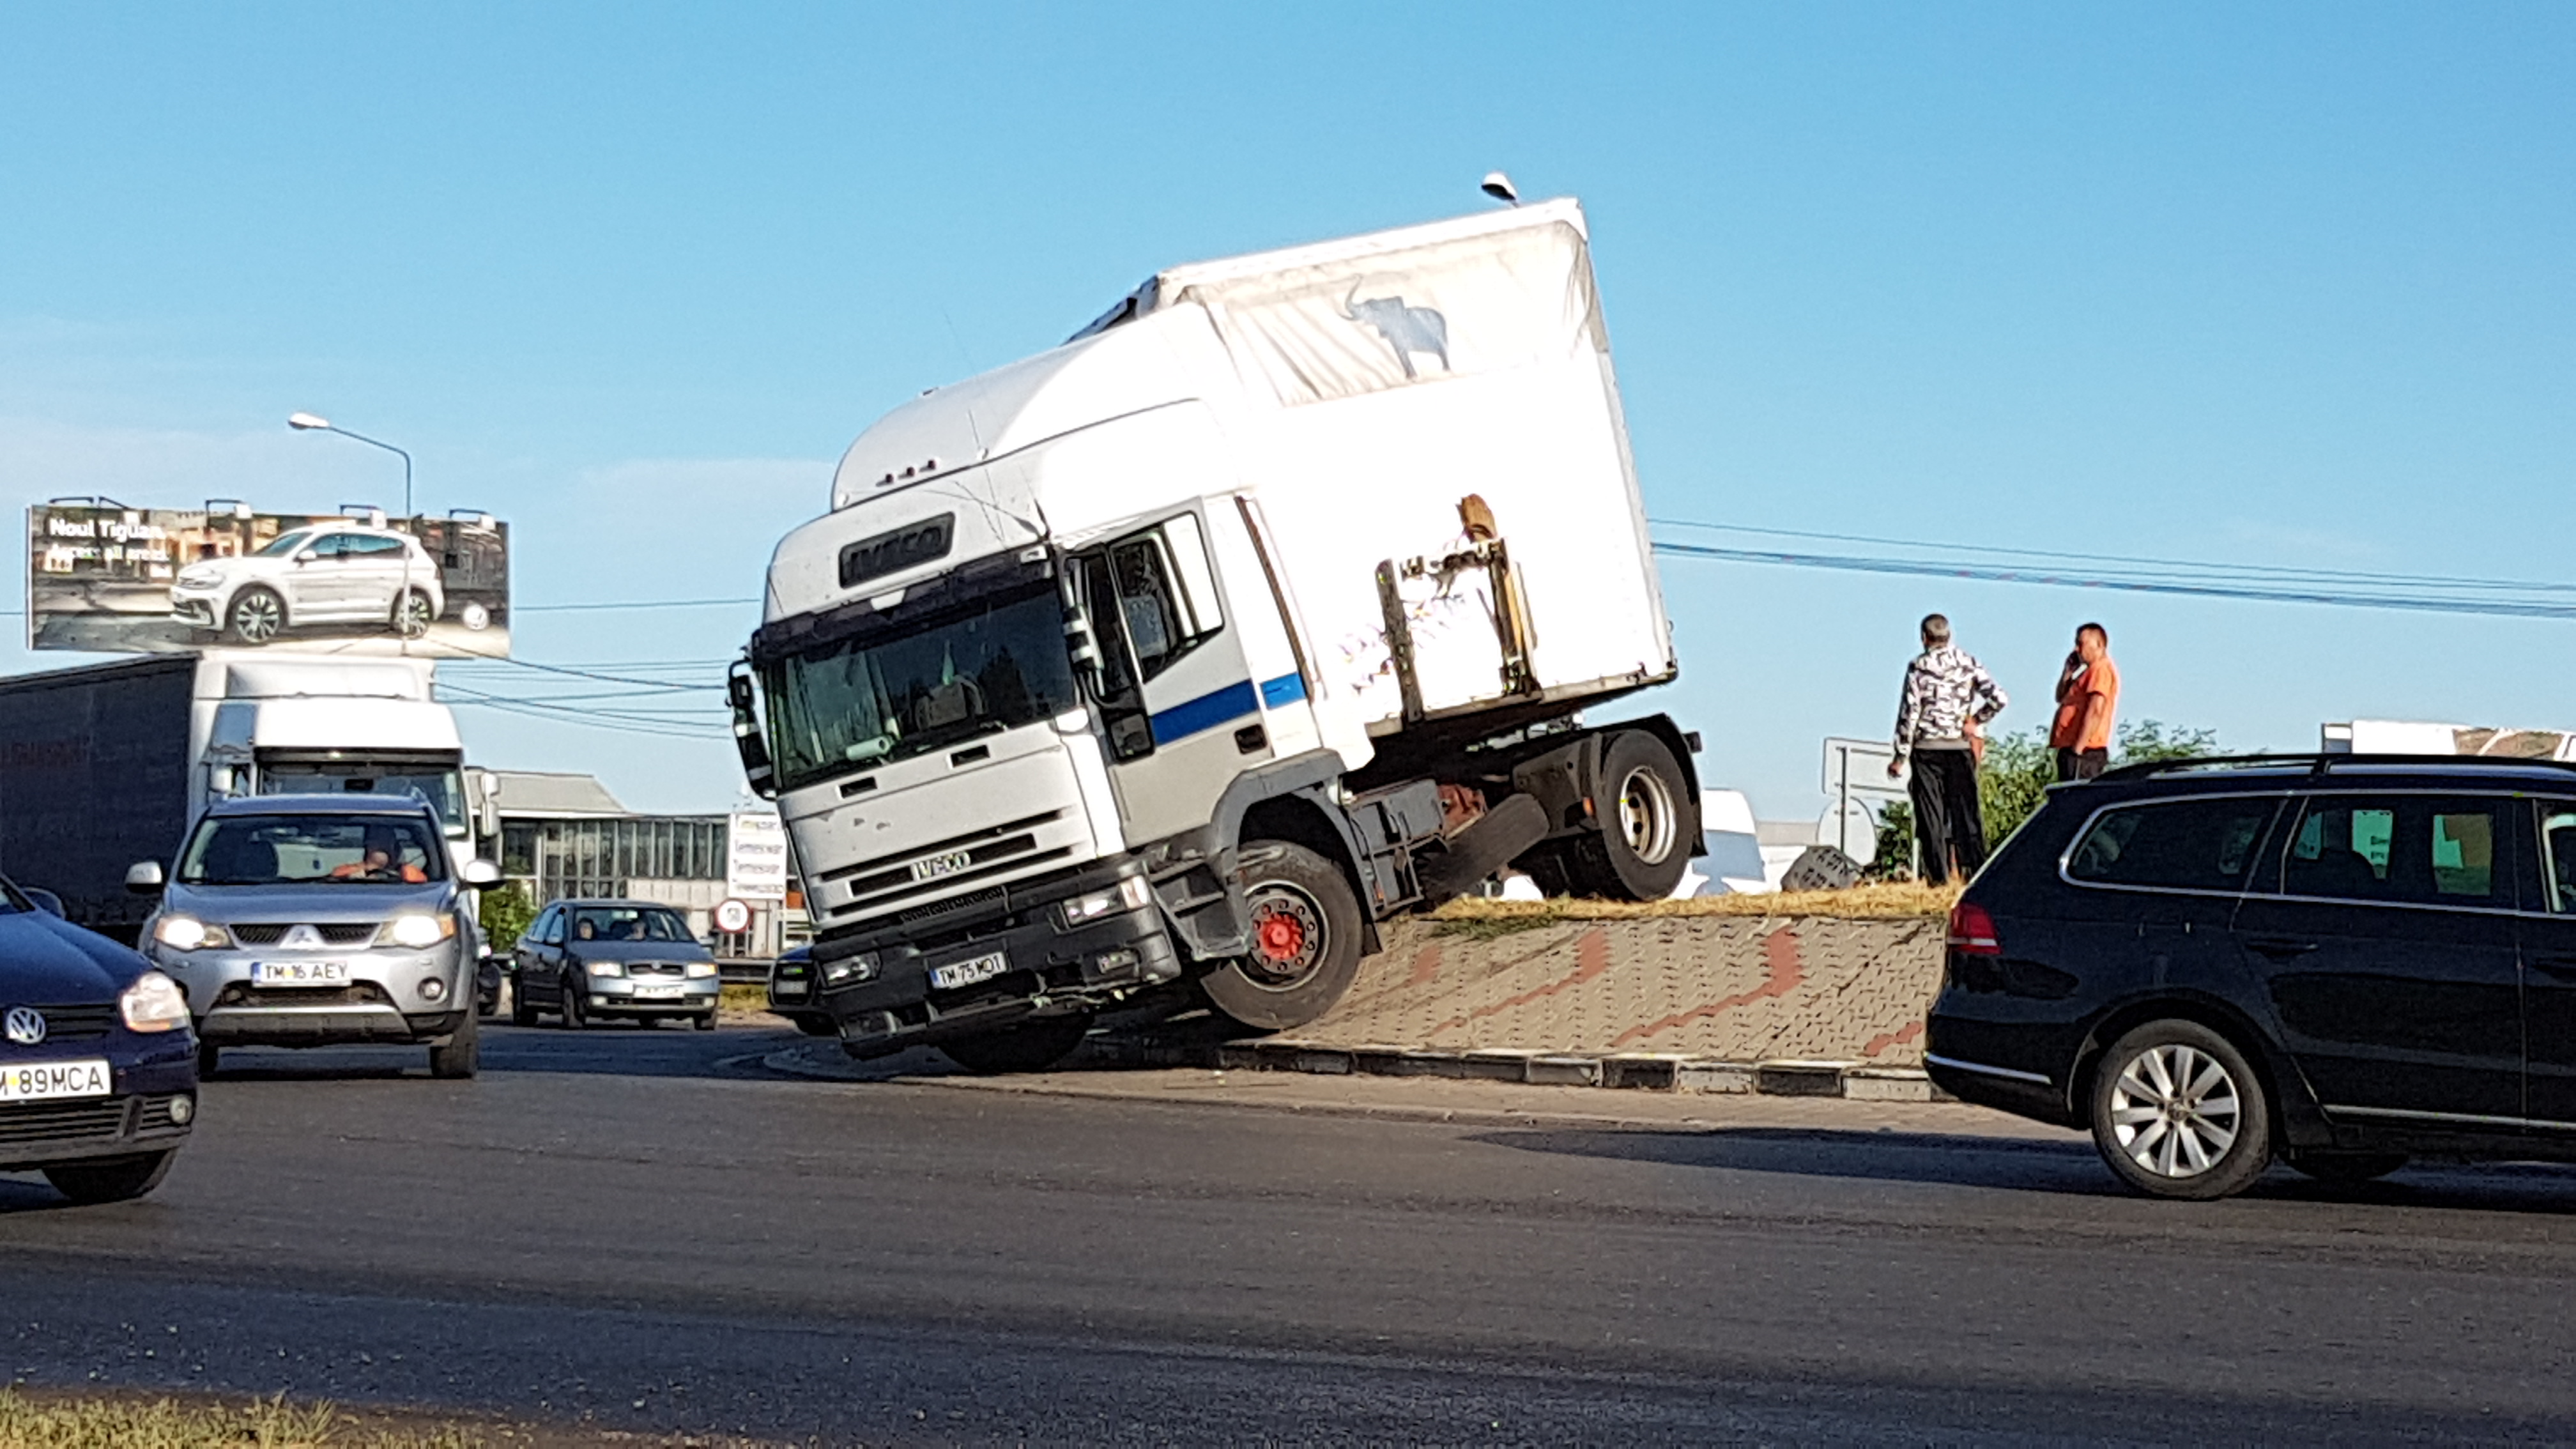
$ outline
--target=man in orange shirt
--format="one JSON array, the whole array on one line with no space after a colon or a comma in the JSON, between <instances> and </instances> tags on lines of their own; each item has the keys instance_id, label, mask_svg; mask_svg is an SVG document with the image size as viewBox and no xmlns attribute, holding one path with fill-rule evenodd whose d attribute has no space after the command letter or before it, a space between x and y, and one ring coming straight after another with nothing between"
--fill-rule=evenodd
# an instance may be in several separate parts
<instances>
[{"instance_id":1,"label":"man in orange shirt","mask_svg":"<svg viewBox=\"0 0 2576 1449\"><path fill-rule=\"evenodd\" d=\"M2107 631L2101 624L2089 622L2078 627L2074 651L2068 656L2055 692L2058 707L2049 741L2055 752L2057 778L2061 781L2089 780L2098 777L2107 765L2119 689L2119 675L2108 649Z\"/></svg>"}]
</instances>

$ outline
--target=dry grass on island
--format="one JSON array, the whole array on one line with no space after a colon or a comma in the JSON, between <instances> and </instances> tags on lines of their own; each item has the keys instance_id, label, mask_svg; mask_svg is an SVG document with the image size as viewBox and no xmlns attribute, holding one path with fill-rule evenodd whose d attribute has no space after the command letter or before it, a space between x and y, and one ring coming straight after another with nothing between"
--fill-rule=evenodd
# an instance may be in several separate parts
<instances>
[{"instance_id":1,"label":"dry grass on island","mask_svg":"<svg viewBox=\"0 0 2576 1449\"><path fill-rule=\"evenodd\" d=\"M1811 917L1888 920L1944 918L1959 897L1960 889L1907 882L1864 884L1841 890L1708 896L1648 902L1619 902L1587 899L1509 900L1462 897L1434 910L1430 919L1446 922L1539 925L1562 921L1615 920L1684 917Z\"/></svg>"}]
</instances>

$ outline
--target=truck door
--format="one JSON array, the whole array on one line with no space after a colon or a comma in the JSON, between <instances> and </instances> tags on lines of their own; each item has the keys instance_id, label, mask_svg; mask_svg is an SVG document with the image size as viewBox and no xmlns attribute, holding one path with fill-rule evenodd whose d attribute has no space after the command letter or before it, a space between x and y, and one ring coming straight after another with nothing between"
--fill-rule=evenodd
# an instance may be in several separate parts
<instances>
[{"instance_id":1,"label":"truck door","mask_svg":"<svg viewBox=\"0 0 2576 1449\"><path fill-rule=\"evenodd\" d=\"M1132 847L1208 823L1221 793L1248 767L1271 758L1260 684L1247 664L1240 627L1230 627L1202 516L1196 510L1177 512L1077 557L1077 586L1102 647L1101 694L1111 769L1125 835Z\"/></svg>"}]
</instances>

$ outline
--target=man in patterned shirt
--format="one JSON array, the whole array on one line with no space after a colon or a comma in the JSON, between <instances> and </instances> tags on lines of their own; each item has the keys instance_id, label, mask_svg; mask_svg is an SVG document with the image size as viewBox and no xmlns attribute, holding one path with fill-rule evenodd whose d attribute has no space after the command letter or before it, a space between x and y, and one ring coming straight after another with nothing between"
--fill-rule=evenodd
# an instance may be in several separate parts
<instances>
[{"instance_id":1,"label":"man in patterned shirt","mask_svg":"<svg viewBox=\"0 0 2576 1449\"><path fill-rule=\"evenodd\" d=\"M1934 886L1948 883L1953 862L1962 878L1973 875L1988 854L1977 783L1977 731L2006 707L2008 698L1978 661L1952 644L1949 620L1936 612L1921 622L1923 653L1910 663L1904 679L1889 775L1900 774L1910 753L1914 762L1909 791L1925 879Z\"/></svg>"}]
</instances>

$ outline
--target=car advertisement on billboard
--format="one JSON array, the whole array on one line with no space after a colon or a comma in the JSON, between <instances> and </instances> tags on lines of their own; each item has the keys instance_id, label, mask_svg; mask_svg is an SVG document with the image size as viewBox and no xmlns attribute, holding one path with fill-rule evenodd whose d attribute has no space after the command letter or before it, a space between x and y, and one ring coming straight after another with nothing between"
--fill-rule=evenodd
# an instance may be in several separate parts
<instances>
[{"instance_id":1,"label":"car advertisement on billboard","mask_svg":"<svg viewBox=\"0 0 2576 1449\"><path fill-rule=\"evenodd\" d=\"M189 510L127 508L105 503L58 502L29 508L29 647L112 652L174 652L207 647L290 648L298 652L504 658L509 650L508 527L485 514L389 520L382 514L314 515L259 513L245 505Z\"/></svg>"}]
</instances>

